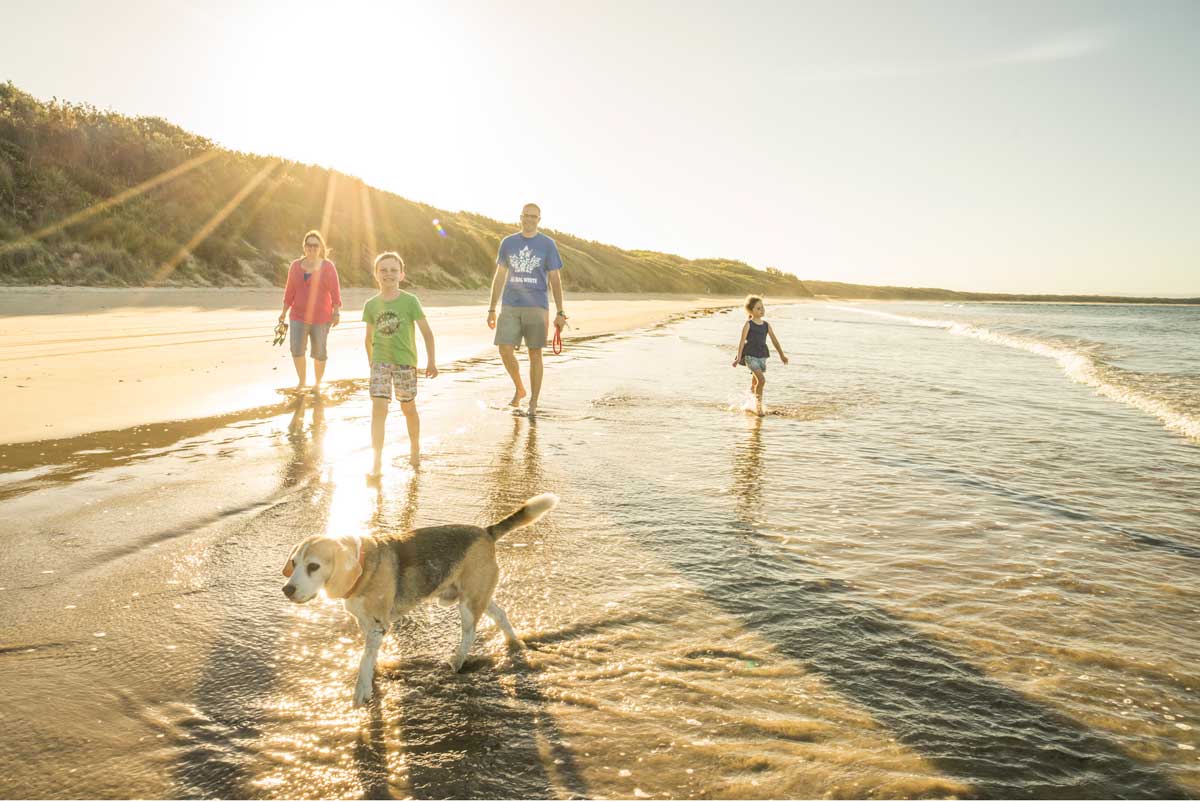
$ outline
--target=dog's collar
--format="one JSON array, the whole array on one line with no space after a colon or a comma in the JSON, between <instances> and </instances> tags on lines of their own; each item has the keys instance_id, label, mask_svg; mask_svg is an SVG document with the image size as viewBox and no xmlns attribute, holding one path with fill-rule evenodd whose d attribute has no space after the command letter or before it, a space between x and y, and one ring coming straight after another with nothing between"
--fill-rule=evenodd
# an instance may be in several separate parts
<instances>
[{"instance_id":1,"label":"dog's collar","mask_svg":"<svg viewBox=\"0 0 1200 802\"><path fill-rule=\"evenodd\" d=\"M365 572L365 560L364 539L360 537L358 539L358 553L357 560L360 572L358 577L346 593L343 598L349 598L353 595L362 579Z\"/></svg>"}]
</instances>

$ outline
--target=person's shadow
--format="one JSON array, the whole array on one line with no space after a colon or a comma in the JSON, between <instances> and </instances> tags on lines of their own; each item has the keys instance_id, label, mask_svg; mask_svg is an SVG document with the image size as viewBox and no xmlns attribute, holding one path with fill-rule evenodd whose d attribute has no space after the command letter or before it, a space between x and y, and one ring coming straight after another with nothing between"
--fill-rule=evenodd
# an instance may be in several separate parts
<instances>
[{"instance_id":1,"label":"person's shadow","mask_svg":"<svg viewBox=\"0 0 1200 802\"><path fill-rule=\"evenodd\" d=\"M1120 738L1094 730L1048 704L1010 688L952 650L951 646L857 592L851 584L835 578L765 535L764 480L763 420L755 419L732 459L730 478L735 506L732 520L723 521L703 504L667 488L644 487L646 507L670 511L670 520L650 517L631 527L640 540L670 558L668 563L702 590L709 601L772 643L781 655L804 666L845 699L870 714L879 725L941 773L967 783L976 797L1035 798L1182 798L1189 795L1166 774L1126 749ZM673 527L702 533L712 549L672 550L663 535Z\"/></svg>"}]
</instances>

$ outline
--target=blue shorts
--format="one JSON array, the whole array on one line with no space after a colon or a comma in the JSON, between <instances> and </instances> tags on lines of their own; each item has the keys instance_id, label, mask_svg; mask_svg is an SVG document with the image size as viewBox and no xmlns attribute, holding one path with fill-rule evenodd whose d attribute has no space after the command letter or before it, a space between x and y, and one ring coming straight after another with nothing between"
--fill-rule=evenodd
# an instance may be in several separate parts
<instances>
[{"instance_id":1,"label":"blue shorts","mask_svg":"<svg viewBox=\"0 0 1200 802\"><path fill-rule=\"evenodd\" d=\"M331 323L308 324L297 320L289 320L289 340L292 357L301 358L305 356L307 343L311 340L311 351L313 360L327 361L327 340Z\"/></svg>"},{"instance_id":2,"label":"blue shorts","mask_svg":"<svg viewBox=\"0 0 1200 802\"><path fill-rule=\"evenodd\" d=\"M759 357L744 355L743 358L744 364L753 371L764 372L766 371L767 361L767 357Z\"/></svg>"}]
</instances>

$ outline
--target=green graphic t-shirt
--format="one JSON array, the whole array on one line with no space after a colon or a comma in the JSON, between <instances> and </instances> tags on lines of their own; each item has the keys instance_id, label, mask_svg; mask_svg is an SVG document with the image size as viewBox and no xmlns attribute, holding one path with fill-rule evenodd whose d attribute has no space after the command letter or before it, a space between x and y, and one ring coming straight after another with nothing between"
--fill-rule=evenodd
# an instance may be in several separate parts
<instances>
[{"instance_id":1,"label":"green graphic t-shirt","mask_svg":"<svg viewBox=\"0 0 1200 802\"><path fill-rule=\"evenodd\" d=\"M369 325L375 326L372 344L372 363L417 366L417 354L415 346L414 322L425 317L419 301L416 296L401 290L399 296L390 300L384 300L381 295L376 295L365 303L362 319Z\"/></svg>"}]
</instances>

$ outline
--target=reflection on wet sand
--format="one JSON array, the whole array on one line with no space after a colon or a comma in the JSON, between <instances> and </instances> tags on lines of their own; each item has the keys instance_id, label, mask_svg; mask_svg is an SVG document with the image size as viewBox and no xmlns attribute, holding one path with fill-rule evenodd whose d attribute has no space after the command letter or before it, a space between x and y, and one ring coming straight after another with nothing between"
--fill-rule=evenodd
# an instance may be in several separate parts
<instances>
[{"instance_id":1,"label":"reflection on wet sand","mask_svg":"<svg viewBox=\"0 0 1200 802\"><path fill-rule=\"evenodd\" d=\"M129 466L153 460L186 447L192 442L223 430L237 430L240 438L252 436L256 427L267 427L276 416L290 412L294 421L302 421L304 408L310 401L301 395L298 400L254 408L217 416L152 424L121 430L97 432L62 439L0 445L0 501L38 490L73 482L111 468ZM325 407L345 403L360 387L358 381L336 382L313 407L313 425L323 424Z\"/></svg>"},{"instance_id":2,"label":"reflection on wet sand","mask_svg":"<svg viewBox=\"0 0 1200 802\"><path fill-rule=\"evenodd\" d=\"M255 796L249 748L261 737L262 713L246 700L266 698L279 680L275 638L262 638L262 632L286 633L289 610L278 602L276 584L255 583L238 594L227 594L223 620L218 624L220 631L204 665L194 691L194 710L180 724L185 744L179 751L173 771L186 796L234 799ZM298 540L327 521L335 495L330 483L320 481L325 433L324 406L319 400L313 404L312 426L304 430L305 397L296 399L286 435L291 448L280 471L281 490L295 489L301 493L294 504L287 505L276 524L292 530L290 540ZM241 560L215 562L209 566L212 584L231 581L223 572L243 568Z\"/></svg>"},{"instance_id":3,"label":"reflection on wet sand","mask_svg":"<svg viewBox=\"0 0 1200 802\"><path fill-rule=\"evenodd\" d=\"M386 725L387 714L396 702L388 697L387 689L374 695L368 706L366 720L359 726L351 752L356 777L361 788L363 799L387 799L411 795L406 778L394 777L389 752L394 751L402 754L405 750L404 744L388 737L395 730ZM414 529L420 498L421 471L408 471L398 483L394 493L384 493L384 483L372 483L367 486L375 488L373 510L368 520L367 533L373 536L393 535ZM376 683L386 682L403 672L403 663L391 673L382 673ZM361 645L361 636L356 635L354 646L357 650ZM395 628L391 637L394 641L398 636L399 628Z\"/></svg>"},{"instance_id":4,"label":"reflection on wet sand","mask_svg":"<svg viewBox=\"0 0 1200 802\"><path fill-rule=\"evenodd\" d=\"M538 440L538 419L513 416L511 431L496 449L490 483L485 496L485 517L489 522L501 519L531 496L547 491Z\"/></svg>"},{"instance_id":5,"label":"reflection on wet sand","mask_svg":"<svg viewBox=\"0 0 1200 802\"><path fill-rule=\"evenodd\" d=\"M763 522L763 505L761 486L763 478L762 465L762 440L763 418L755 416L747 423L747 433L734 455L733 474L733 489L737 504L737 512L740 519L750 525Z\"/></svg>"},{"instance_id":6,"label":"reflection on wet sand","mask_svg":"<svg viewBox=\"0 0 1200 802\"><path fill-rule=\"evenodd\" d=\"M283 466L283 488L291 488L318 475L322 461L325 430L325 403L319 397L312 402L312 419L309 431L305 432L305 412L310 400L301 394L293 403L292 415L287 428L287 437L292 449L292 457Z\"/></svg>"}]
</instances>

